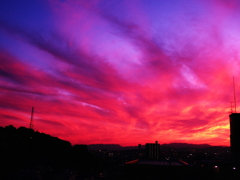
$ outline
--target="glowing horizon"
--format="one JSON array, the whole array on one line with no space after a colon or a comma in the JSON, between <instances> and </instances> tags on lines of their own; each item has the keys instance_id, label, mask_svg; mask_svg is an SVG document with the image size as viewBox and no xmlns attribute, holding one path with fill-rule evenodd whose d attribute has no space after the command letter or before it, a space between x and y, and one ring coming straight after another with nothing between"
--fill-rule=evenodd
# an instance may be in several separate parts
<instances>
[{"instance_id":1,"label":"glowing horizon","mask_svg":"<svg viewBox=\"0 0 240 180\"><path fill-rule=\"evenodd\" d=\"M35 107L34 120L34 129L71 142L73 144L119 144L123 146L133 146L157 141L161 144L174 142L183 143L219 145L229 146L229 116L231 109L231 104L234 100L232 78L235 78L237 112L240 111L239 105L240 55L238 48L240 44L240 27L238 23L240 8L240 3L236 0L189 0L149 1L145 0L119 1L94 0L90 2L75 0L57 0L33 1L27 0L23 3L16 0L12 1L2 0L0 4L0 115L0 127L9 125L29 127L31 112L31 108Z\"/></svg>"}]
</instances>

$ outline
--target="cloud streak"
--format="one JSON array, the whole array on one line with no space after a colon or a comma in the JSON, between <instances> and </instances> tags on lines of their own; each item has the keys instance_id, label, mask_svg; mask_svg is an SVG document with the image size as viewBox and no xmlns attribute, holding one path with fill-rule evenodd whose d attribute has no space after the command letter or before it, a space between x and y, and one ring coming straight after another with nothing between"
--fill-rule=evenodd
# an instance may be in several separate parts
<instances>
[{"instance_id":1,"label":"cloud streak","mask_svg":"<svg viewBox=\"0 0 240 180\"><path fill-rule=\"evenodd\" d=\"M118 143L122 145L133 145L150 142L157 140L161 143L179 142L198 143L208 143L214 145L229 145L229 124L228 115L230 111L230 103L233 99L232 92L232 76L239 80L239 28L236 24L239 5L236 1L179 1L179 5L172 1L162 2L154 1L150 3L144 0L140 1L95 1L87 2L70 0L64 1L53 1L46 2L36 1L36 5L27 1L25 7L20 7L16 13L25 12L26 18L11 16L11 6L17 7L17 1L12 4L3 1L1 7L5 8L0 19L0 37L5 41L0 41L0 90L0 108L1 126L12 124L16 126L29 126L31 106L35 106L34 127L36 129L69 141L74 144L81 143ZM31 8L28 13L24 8ZM238 82L235 89L239 89ZM237 98L240 93L237 90Z\"/></svg>"}]
</instances>

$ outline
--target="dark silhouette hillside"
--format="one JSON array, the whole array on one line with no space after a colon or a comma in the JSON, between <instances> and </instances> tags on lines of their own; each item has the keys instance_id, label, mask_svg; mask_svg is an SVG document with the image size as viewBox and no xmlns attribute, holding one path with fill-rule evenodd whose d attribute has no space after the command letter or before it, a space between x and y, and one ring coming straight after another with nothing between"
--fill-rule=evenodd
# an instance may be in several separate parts
<instances>
[{"instance_id":1,"label":"dark silhouette hillside","mask_svg":"<svg viewBox=\"0 0 240 180\"><path fill-rule=\"evenodd\" d=\"M69 179L73 175L73 171L77 176L85 176L87 177L99 172L101 169L101 164L99 159L89 152L86 145L78 145L72 146L70 142L62 140L56 137L53 137L47 134L38 132L28 128L22 127L18 128L18 129L11 125L4 127L0 127L0 144L1 152L0 157L2 166L0 179Z\"/></svg>"}]
</instances>

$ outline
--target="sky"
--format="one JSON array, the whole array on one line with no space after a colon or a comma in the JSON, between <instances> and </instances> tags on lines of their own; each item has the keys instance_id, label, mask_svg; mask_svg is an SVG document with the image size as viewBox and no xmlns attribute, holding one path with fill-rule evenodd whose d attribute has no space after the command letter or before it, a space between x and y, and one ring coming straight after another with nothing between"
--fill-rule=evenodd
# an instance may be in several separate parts
<instances>
[{"instance_id":1,"label":"sky","mask_svg":"<svg viewBox=\"0 0 240 180\"><path fill-rule=\"evenodd\" d=\"M33 126L34 130L52 135L71 142L73 144L119 144L123 146L133 146L157 141L161 144L174 142L183 143L204 144L229 146L229 114L234 111L233 76L235 81L237 113L240 111L240 51L240 2L236 0L99 0L87 1L83 0L0 0L0 126L4 127L8 125L29 127L32 106L34 107Z\"/></svg>"}]
</instances>

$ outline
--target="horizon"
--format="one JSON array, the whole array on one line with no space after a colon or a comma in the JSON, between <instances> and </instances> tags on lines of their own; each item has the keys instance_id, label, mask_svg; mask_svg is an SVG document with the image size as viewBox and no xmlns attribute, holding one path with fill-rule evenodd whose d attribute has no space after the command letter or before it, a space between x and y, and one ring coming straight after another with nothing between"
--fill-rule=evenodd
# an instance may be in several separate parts
<instances>
[{"instance_id":1,"label":"horizon","mask_svg":"<svg viewBox=\"0 0 240 180\"><path fill-rule=\"evenodd\" d=\"M233 76L235 80L237 112L240 112L238 96L240 98L240 54L239 50L240 34L239 18L240 12L240 2L236 0L196 0L162 1L134 0L130 2L126 0L120 1L95 0L90 2L74 0L38 0L34 1L28 0L23 2L3 0L0 3L0 110L0 126L12 124L16 127L28 127L31 119L31 108L34 107L33 124L33 129L43 132L75 144L111 144L115 142L124 146L129 146L157 141L167 145L171 142L230 146L229 114L234 110Z\"/></svg>"},{"instance_id":2,"label":"horizon","mask_svg":"<svg viewBox=\"0 0 240 180\"><path fill-rule=\"evenodd\" d=\"M157 141L159 145L167 145L176 144L180 145L178 144L191 145L204 145L214 147L231 147L229 146L220 145L218 146L219 145L214 146L204 143L205 144L200 144L186 143L188 142L184 143L175 142L163 143L163 144L158 142L157 140L154 142L147 142L143 144L140 144L140 145L144 146L148 143L156 143L156 141ZM122 147L138 147L139 144L126 146L124 146L120 144L117 143L107 144L102 143L98 144L73 144L70 142L66 140L62 139L58 137L55 137L61 140L69 142L72 145L70 146L81 145L87 145L85 146L94 145L118 145ZM39 132L38 130L35 130L29 127L30 128L22 126L21 126L17 128L15 126L11 125L7 125L4 127L0 126L0 127L5 128L8 126L12 126L17 129L21 127L24 128L28 129L32 129L35 132L42 133L48 135L50 135L43 132ZM52 136L51 135L49 136L54 137L56 136Z\"/></svg>"}]
</instances>

